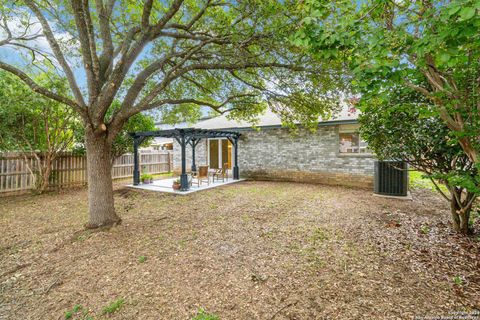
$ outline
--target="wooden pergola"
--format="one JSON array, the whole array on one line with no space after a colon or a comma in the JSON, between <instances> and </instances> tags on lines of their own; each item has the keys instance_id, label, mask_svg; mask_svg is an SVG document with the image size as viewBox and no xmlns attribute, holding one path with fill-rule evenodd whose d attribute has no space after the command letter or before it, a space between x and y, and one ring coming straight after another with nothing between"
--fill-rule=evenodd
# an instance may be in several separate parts
<instances>
[{"instance_id":1,"label":"wooden pergola","mask_svg":"<svg viewBox=\"0 0 480 320\"><path fill-rule=\"evenodd\" d=\"M130 133L130 134L134 141L134 161L133 184L137 186L140 182L140 175L138 153L138 148L145 139L151 137L158 137L173 138L180 144L181 150L181 173L180 177L181 185L181 191L185 191L189 190L189 185L186 170L186 148L189 144L192 148L192 159L191 170L196 172L195 153L195 149L201 139L218 138L226 138L231 142L234 148L234 156L233 179L238 180L239 178L238 155L238 140L241 135L240 133L234 131L214 130L191 128L185 128L183 129L175 129L152 131Z\"/></svg>"}]
</instances>

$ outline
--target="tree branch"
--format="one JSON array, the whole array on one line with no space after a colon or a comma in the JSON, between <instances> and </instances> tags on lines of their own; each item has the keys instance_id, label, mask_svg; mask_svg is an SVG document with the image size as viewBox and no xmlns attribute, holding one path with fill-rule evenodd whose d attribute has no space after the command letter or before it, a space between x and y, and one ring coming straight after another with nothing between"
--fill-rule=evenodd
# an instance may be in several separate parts
<instances>
[{"instance_id":1,"label":"tree branch","mask_svg":"<svg viewBox=\"0 0 480 320\"><path fill-rule=\"evenodd\" d=\"M129 89L126 95L122 104L122 109L131 107L135 101L142 89L145 87L147 79L153 75L156 72L165 66L166 63L171 59L175 57L181 57L183 58L179 65L180 65L195 53L199 51L203 47L208 43L202 43L189 49L181 52L173 52L163 58L153 62L142 71L138 75L133 83ZM170 74L174 71L175 67L168 73Z\"/></svg>"},{"instance_id":2,"label":"tree branch","mask_svg":"<svg viewBox=\"0 0 480 320\"><path fill-rule=\"evenodd\" d=\"M211 0L208 0L205 5L191 20L190 22L185 25L173 23L171 24L167 24L166 27L167 29L171 28L185 30L185 31L189 31L194 25L205 13L208 8L209 7L214 5L211 4Z\"/></svg>"},{"instance_id":3,"label":"tree branch","mask_svg":"<svg viewBox=\"0 0 480 320\"><path fill-rule=\"evenodd\" d=\"M145 4L144 5L142 16L142 21L141 23L142 29L147 29L149 26L150 17L153 5L153 0L146 0Z\"/></svg>"},{"instance_id":4,"label":"tree branch","mask_svg":"<svg viewBox=\"0 0 480 320\"><path fill-rule=\"evenodd\" d=\"M106 9L102 0L97 0L95 1L98 14L100 30L100 36L102 40L103 46L102 53L99 58L100 68L100 81L103 82L107 79L107 71L112 63L113 63L114 49L111 33L110 23L111 15L115 1L116 0L110 0Z\"/></svg>"},{"instance_id":5,"label":"tree branch","mask_svg":"<svg viewBox=\"0 0 480 320\"><path fill-rule=\"evenodd\" d=\"M96 57L95 46L95 40L93 35L88 6L88 0L71 0L75 22L78 33L78 37L81 47L81 52L84 64L84 69L86 73L89 98L89 106L96 98L99 90L100 84L98 81L99 67L98 57Z\"/></svg>"},{"instance_id":6,"label":"tree branch","mask_svg":"<svg viewBox=\"0 0 480 320\"><path fill-rule=\"evenodd\" d=\"M437 106L440 113L440 117L447 123L448 127L455 131L460 131L461 129L459 125L450 115L445 107L443 106L441 101L425 88L414 84L409 82L404 83L412 89L422 94L426 97L434 102Z\"/></svg>"},{"instance_id":7,"label":"tree branch","mask_svg":"<svg viewBox=\"0 0 480 320\"><path fill-rule=\"evenodd\" d=\"M191 98L175 99L163 99L152 103L146 106L139 110L134 111L135 113L152 109L168 104L172 105L185 104L189 103L209 107L221 114L225 113L225 111L221 109L229 103L233 102L235 100L242 98L249 97L253 97L258 96L255 94L240 94L236 95L230 96L225 100L219 104L215 104L210 102Z\"/></svg>"},{"instance_id":8,"label":"tree branch","mask_svg":"<svg viewBox=\"0 0 480 320\"><path fill-rule=\"evenodd\" d=\"M168 10L157 23L153 26L152 31L152 33L153 39L164 27L174 16L178 11L183 3L184 0L175 0Z\"/></svg>"},{"instance_id":9,"label":"tree branch","mask_svg":"<svg viewBox=\"0 0 480 320\"><path fill-rule=\"evenodd\" d=\"M73 73L65 58L61 49L57 41L54 36L49 24L45 17L39 9L32 0L25 0L26 5L31 9L39 21L42 26L43 32L55 56L63 70L66 76L74 96L77 101L77 105L81 107L81 109L85 109L85 101L76 81Z\"/></svg>"},{"instance_id":10,"label":"tree branch","mask_svg":"<svg viewBox=\"0 0 480 320\"><path fill-rule=\"evenodd\" d=\"M4 63L0 61L0 68L13 74L19 78L30 87L33 91L41 94L49 98L62 103L70 106L82 116L85 116L85 109L84 109L74 101L66 97L57 94L39 85L25 73L19 69L11 65Z\"/></svg>"}]
</instances>

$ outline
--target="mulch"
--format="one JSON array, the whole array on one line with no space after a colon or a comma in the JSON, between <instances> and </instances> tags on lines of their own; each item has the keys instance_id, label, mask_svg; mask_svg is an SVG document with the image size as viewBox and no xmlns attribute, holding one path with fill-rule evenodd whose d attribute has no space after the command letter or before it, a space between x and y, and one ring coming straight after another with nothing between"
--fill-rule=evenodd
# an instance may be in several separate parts
<instances>
[{"instance_id":1,"label":"mulch","mask_svg":"<svg viewBox=\"0 0 480 320\"><path fill-rule=\"evenodd\" d=\"M87 218L87 194L85 188L41 195L1 198L0 215L0 319L65 319L66 312L72 311L72 319L171 319L191 319L201 308L224 319L420 319L452 315L480 316L480 239L478 234L465 238L450 230L448 203L430 190L413 190L413 202L375 197L370 191L342 187L276 182L242 182L237 184L181 196L129 189L118 185L115 193L116 207L123 220L121 225L105 230L84 230L82 226ZM124 304L111 314L104 312L105 306L124 298Z\"/></svg>"}]
</instances>

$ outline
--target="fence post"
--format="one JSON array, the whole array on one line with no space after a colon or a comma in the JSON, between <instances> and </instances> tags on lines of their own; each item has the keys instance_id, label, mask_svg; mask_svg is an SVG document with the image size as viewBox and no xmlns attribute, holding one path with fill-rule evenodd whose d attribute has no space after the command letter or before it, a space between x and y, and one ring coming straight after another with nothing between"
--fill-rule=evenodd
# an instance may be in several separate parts
<instances>
[{"instance_id":1,"label":"fence post","mask_svg":"<svg viewBox=\"0 0 480 320\"><path fill-rule=\"evenodd\" d=\"M26 157L16 153L0 153L0 194L10 192L24 192L35 188L33 175L28 168L33 168L36 164L30 155ZM53 177L51 183L51 187L66 187L77 184L86 184L86 170L88 170L85 157L83 156L74 156L71 152L66 152L59 155L52 165L53 165L52 173ZM153 174L171 172L173 169L173 154L167 151L157 152L152 152L144 151L143 153L139 151L139 166L138 170L140 171L140 165L145 166L142 170ZM132 177L131 168L133 164L125 160L120 163L115 162L112 167L113 174L112 179ZM140 158L145 154L149 154L144 161ZM119 172L115 174L115 168L119 168Z\"/></svg>"}]
</instances>

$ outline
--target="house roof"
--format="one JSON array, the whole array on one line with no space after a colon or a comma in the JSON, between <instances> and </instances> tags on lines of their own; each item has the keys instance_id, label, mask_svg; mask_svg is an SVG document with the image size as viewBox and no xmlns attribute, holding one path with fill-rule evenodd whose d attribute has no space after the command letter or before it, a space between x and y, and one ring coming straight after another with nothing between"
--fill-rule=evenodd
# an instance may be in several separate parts
<instances>
[{"instance_id":1,"label":"house roof","mask_svg":"<svg viewBox=\"0 0 480 320\"><path fill-rule=\"evenodd\" d=\"M212 129L222 130L229 129L249 130L254 128L251 122L228 119L226 114L217 117L205 118L200 119L200 121L194 124L189 124L186 122L182 122L176 125L172 125L159 123L155 123L159 130L167 130L177 128L183 128ZM345 107L338 113L327 119L319 119L319 125L349 124L353 123L357 123L359 113L358 109ZM278 128L282 127L282 123L280 117L269 109L259 116L255 127L268 128ZM169 143L173 143L173 138L155 137L154 145Z\"/></svg>"},{"instance_id":2,"label":"house roof","mask_svg":"<svg viewBox=\"0 0 480 320\"><path fill-rule=\"evenodd\" d=\"M155 126L160 130L165 130L177 128L187 128L193 126L188 122L184 121L173 124L164 123L160 122L155 122ZM213 118L211 116L207 116L199 119L198 118L198 122L199 122Z\"/></svg>"},{"instance_id":3,"label":"house roof","mask_svg":"<svg viewBox=\"0 0 480 320\"><path fill-rule=\"evenodd\" d=\"M183 121L176 124L170 124L158 122L155 123L156 128L159 130L167 130L177 128L182 128L195 127L195 125L193 125L185 121ZM162 145L166 144L173 143L173 138L157 137L155 137L153 143L152 141L152 145ZM205 120L211 119L211 117L203 117L199 119L199 123Z\"/></svg>"},{"instance_id":4,"label":"house roof","mask_svg":"<svg viewBox=\"0 0 480 320\"><path fill-rule=\"evenodd\" d=\"M227 114L201 121L193 125L193 127L201 129L250 129L253 127L251 122L232 120L228 119ZM319 124L327 125L327 124L350 123L356 123L358 118L359 111L354 108L343 108L340 112L327 119L319 119ZM279 116L270 110L268 110L258 117L258 121L255 125L255 127L269 127L273 128L282 126L282 122Z\"/></svg>"}]
</instances>

